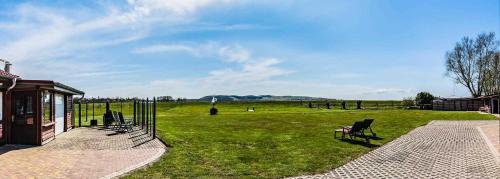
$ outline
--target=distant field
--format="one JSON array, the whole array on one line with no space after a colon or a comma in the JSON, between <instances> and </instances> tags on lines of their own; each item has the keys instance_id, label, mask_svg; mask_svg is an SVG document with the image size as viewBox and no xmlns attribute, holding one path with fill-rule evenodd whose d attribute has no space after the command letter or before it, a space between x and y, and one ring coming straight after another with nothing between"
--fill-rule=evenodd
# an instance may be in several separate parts
<instances>
[{"instance_id":1,"label":"distant field","mask_svg":"<svg viewBox=\"0 0 500 179\"><path fill-rule=\"evenodd\" d=\"M495 119L488 115L481 115L475 112L456 112L405 110L392 109L388 110L340 110L338 106L334 109L329 109L306 108L307 103L293 102L264 102L248 103L234 102L230 103L217 104L220 114L216 116L208 115L210 103L159 103L158 108L158 136L171 146L169 153L151 167L137 171L126 177L129 178L237 178L275 178L324 172L339 166L364 154L374 149L366 146L350 143L333 138L333 129L352 124L354 121L366 118L374 118L373 130L384 140L372 140L373 145L382 145L432 120L450 120ZM247 107L255 107L257 112L245 112ZM378 101L379 105L394 103ZM114 105L112 110L119 110L118 106Z\"/></svg>"}]
</instances>

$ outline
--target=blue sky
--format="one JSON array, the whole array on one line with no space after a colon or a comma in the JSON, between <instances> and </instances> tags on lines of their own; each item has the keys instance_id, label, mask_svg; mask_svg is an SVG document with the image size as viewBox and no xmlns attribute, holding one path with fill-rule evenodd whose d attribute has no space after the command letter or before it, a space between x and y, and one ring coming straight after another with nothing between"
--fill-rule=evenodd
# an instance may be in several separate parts
<instances>
[{"instance_id":1,"label":"blue sky","mask_svg":"<svg viewBox=\"0 0 500 179\"><path fill-rule=\"evenodd\" d=\"M474 36L482 32L495 32L498 36L500 26L499 1L398 1L392 0L366 1L290 1L175 0L49 1L0 1L0 57L14 62L13 72L26 79L47 79L59 81L86 91L88 96L137 96L141 97L165 95L193 98L216 94L256 95L260 94L320 96L341 99L399 99L414 95L419 91L427 91L443 97L468 96L466 90L445 76L444 55L464 36Z\"/></svg>"}]
</instances>

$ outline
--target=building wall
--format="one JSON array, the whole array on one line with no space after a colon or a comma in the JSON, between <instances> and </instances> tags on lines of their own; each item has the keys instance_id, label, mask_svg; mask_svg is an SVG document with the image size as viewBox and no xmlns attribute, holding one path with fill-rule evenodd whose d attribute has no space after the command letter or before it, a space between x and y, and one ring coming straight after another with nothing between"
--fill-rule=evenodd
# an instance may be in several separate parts
<instances>
[{"instance_id":1,"label":"building wall","mask_svg":"<svg viewBox=\"0 0 500 179\"><path fill-rule=\"evenodd\" d=\"M485 107L488 106L490 110L488 112L492 113L494 112L493 107L495 106L492 104L496 101L500 101L498 97L493 97L489 98L482 98L470 99L472 98L466 99L468 98L460 99L454 99L434 100L433 103L433 110L454 111L479 111L481 107ZM496 106L500 108L500 104Z\"/></svg>"},{"instance_id":2,"label":"building wall","mask_svg":"<svg viewBox=\"0 0 500 179\"><path fill-rule=\"evenodd\" d=\"M478 111L480 107L484 106L484 101L480 99L448 99L444 100L437 100L433 101L433 110L454 111Z\"/></svg>"}]
</instances>

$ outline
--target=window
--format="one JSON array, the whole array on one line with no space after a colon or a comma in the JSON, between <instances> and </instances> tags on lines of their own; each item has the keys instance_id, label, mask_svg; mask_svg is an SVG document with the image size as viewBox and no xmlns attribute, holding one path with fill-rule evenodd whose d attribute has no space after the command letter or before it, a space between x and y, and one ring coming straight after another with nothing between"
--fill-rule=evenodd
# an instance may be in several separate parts
<instances>
[{"instance_id":1,"label":"window","mask_svg":"<svg viewBox=\"0 0 500 179\"><path fill-rule=\"evenodd\" d=\"M43 96L43 101L42 99L43 105L42 103L43 111L43 123L48 123L52 122L52 94L50 92L46 91L45 91L42 96Z\"/></svg>"},{"instance_id":2,"label":"window","mask_svg":"<svg viewBox=\"0 0 500 179\"><path fill-rule=\"evenodd\" d=\"M74 106L73 101L73 97L71 96L67 96L67 111L69 112L73 111L73 104Z\"/></svg>"},{"instance_id":3,"label":"window","mask_svg":"<svg viewBox=\"0 0 500 179\"><path fill-rule=\"evenodd\" d=\"M33 97L31 96L26 96L26 114L29 115L33 115Z\"/></svg>"},{"instance_id":4,"label":"window","mask_svg":"<svg viewBox=\"0 0 500 179\"><path fill-rule=\"evenodd\" d=\"M14 105L15 103L14 110L15 108L14 114L17 116L24 116L26 115L31 116L34 114L33 107L33 96L31 95L20 95L15 97ZM18 118L21 119L23 118Z\"/></svg>"}]
</instances>

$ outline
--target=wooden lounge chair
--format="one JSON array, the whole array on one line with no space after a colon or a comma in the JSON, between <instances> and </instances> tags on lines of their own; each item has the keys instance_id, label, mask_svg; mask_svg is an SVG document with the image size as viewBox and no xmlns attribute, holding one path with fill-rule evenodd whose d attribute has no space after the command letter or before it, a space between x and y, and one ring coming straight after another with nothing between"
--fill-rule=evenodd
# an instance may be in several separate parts
<instances>
[{"instance_id":1,"label":"wooden lounge chair","mask_svg":"<svg viewBox=\"0 0 500 179\"><path fill-rule=\"evenodd\" d=\"M342 133L342 139L345 139L345 136L348 135L351 140L355 140L357 137L364 138L368 144L369 142L369 137L364 134L364 125L365 127L364 121L356 121L350 128L344 127L341 129L336 129L334 132L334 138L336 138L337 133L340 132Z\"/></svg>"}]
</instances>

